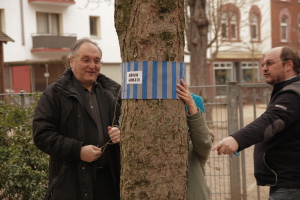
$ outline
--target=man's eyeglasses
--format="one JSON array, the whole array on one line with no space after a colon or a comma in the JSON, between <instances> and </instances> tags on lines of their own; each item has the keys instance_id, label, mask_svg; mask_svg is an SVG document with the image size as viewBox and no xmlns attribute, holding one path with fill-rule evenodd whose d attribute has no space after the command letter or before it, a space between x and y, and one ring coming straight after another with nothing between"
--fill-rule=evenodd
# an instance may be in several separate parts
<instances>
[{"instance_id":1,"label":"man's eyeglasses","mask_svg":"<svg viewBox=\"0 0 300 200\"><path fill-rule=\"evenodd\" d=\"M280 61L284 61L285 60L280 60L270 61L271 60L264 62L261 64L262 69L264 66L269 67L273 64Z\"/></svg>"},{"instance_id":2,"label":"man's eyeglasses","mask_svg":"<svg viewBox=\"0 0 300 200\"><path fill-rule=\"evenodd\" d=\"M96 66L97 65L101 64L101 60L100 59L96 59L92 60L84 58L85 59L81 59L82 62L86 64L91 63L93 62Z\"/></svg>"}]
</instances>

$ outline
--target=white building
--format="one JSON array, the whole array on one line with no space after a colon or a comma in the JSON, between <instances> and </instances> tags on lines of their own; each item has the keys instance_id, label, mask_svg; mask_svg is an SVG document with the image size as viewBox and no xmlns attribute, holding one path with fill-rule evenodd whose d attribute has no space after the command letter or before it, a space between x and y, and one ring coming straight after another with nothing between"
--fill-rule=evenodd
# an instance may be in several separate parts
<instances>
[{"instance_id":1,"label":"white building","mask_svg":"<svg viewBox=\"0 0 300 200\"><path fill-rule=\"evenodd\" d=\"M27 90L43 90L50 82L54 82L62 73L67 65L66 57L70 46L75 40L84 37L88 37L99 44L103 51L103 64L101 72L120 83L121 79L120 66L121 62L119 44L114 25L114 0L89 1L98 3L91 3L87 4L88 0L0 0L0 29L15 41L4 44L5 88L17 91L21 88ZM225 84L230 81L247 82L261 82L259 66L265 52L273 47L286 45L299 47L300 43L300 16L299 6L300 0L280 0L276 1L264 0L207 0L207 10L210 23L209 40L213 40L214 34L218 35L217 43L214 43L207 53L209 62L207 66L211 84ZM219 20L214 19L213 15L219 15ZM187 80L189 83L189 72L187 68ZM184 62L189 62L187 55Z\"/></svg>"},{"instance_id":2,"label":"white building","mask_svg":"<svg viewBox=\"0 0 300 200\"><path fill-rule=\"evenodd\" d=\"M91 3L87 4L87 0L0 0L0 29L15 41L4 44L5 82L5 89L12 89L17 92L20 88L27 91L38 90L42 91L50 82L54 82L60 76L67 66L66 56L68 56L69 47L75 40L84 37L88 37L98 43L103 52L103 64L101 72L115 80L121 82L120 64L121 62L120 52L117 35L114 26L114 3L109 1L100 3Z\"/></svg>"},{"instance_id":3,"label":"white building","mask_svg":"<svg viewBox=\"0 0 300 200\"><path fill-rule=\"evenodd\" d=\"M230 81L236 81L242 83L257 82L261 82L260 65L264 53L272 48L271 13L271 1L257 0L237 0L233 1L227 0L220 1L216 0L208 0L208 15L211 20L209 36L210 40L213 40L214 36L218 35L217 43L216 41L209 50L210 60L212 69L208 71L214 72L209 76L212 78L211 83L217 85L222 85L227 83ZM213 12L217 10L218 12Z\"/></svg>"}]
</instances>

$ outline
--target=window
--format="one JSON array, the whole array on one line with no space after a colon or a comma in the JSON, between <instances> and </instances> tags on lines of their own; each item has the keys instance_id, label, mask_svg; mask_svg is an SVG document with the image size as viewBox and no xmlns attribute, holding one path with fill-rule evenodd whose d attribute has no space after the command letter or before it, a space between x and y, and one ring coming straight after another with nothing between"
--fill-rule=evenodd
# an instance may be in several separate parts
<instances>
[{"instance_id":1,"label":"window","mask_svg":"<svg viewBox=\"0 0 300 200\"><path fill-rule=\"evenodd\" d=\"M36 14L37 24L37 33L43 34L58 35L59 35L60 31L59 20L59 14L37 12Z\"/></svg>"},{"instance_id":2,"label":"window","mask_svg":"<svg viewBox=\"0 0 300 200\"><path fill-rule=\"evenodd\" d=\"M258 15L256 13L252 13L250 19L250 28L251 40L258 40Z\"/></svg>"},{"instance_id":3,"label":"window","mask_svg":"<svg viewBox=\"0 0 300 200\"><path fill-rule=\"evenodd\" d=\"M215 62L214 64L213 62L214 70L215 85L225 85L229 82L233 80L233 63L231 62ZM223 87L216 87L216 95L218 96L222 95L226 95L226 89L225 91Z\"/></svg>"},{"instance_id":4,"label":"window","mask_svg":"<svg viewBox=\"0 0 300 200\"><path fill-rule=\"evenodd\" d=\"M291 20L292 18L290 13L288 9L286 8L284 8L280 10L279 16L279 20L278 22L280 27L279 34L280 38L280 42L286 43L287 42L291 42L290 39L290 34L295 31L292 31L291 28Z\"/></svg>"},{"instance_id":5,"label":"window","mask_svg":"<svg viewBox=\"0 0 300 200\"><path fill-rule=\"evenodd\" d=\"M254 5L253 5L250 10L249 13L249 27L250 39L252 42L255 41L261 41L261 29L260 25L262 16L260 10L258 6Z\"/></svg>"},{"instance_id":6,"label":"window","mask_svg":"<svg viewBox=\"0 0 300 200\"><path fill-rule=\"evenodd\" d=\"M232 13L232 14L230 22L230 33L231 39L237 39L237 17L235 13Z\"/></svg>"},{"instance_id":7,"label":"window","mask_svg":"<svg viewBox=\"0 0 300 200\"><path fill-rule=\"evenodd\" d=\"M259 73L259 63L257 62L243 62L241 63L242 67L242 82L256 82L258 81Z\"/></svg>"},{"instance_id":8,"label":"window","mask_svg":"<svg viewBox=\"0 0 300 200\"><path fill-rule=\"evenodd\" d=\"M218 85L223 85L227 83L232 80L232 70L233 66L232 62L221 62L223 63L216 62L215 64L214 62L215 79L215 84Z\"/></svg>"},{"instance_id":9,"label":"window","mask_svg":"<svg viewBox=\"0 0 300 200\"><path fill-rule=\"evenodd\" d=\"M281 41L286 42L288 38L287 39L288 24L288 20L287 16L283 15L281 18L280 26L281 28L280 27L281 31Z\"/></svg>"},{"instance_id":10,"label":"window","mask_svg":"<svg viewBox=\"0 0 300 200\"><path fill-rule=\"evenodd\" d=\"M229 38L228 37L227 32L228 34L227 24L228 22L227 13L223 12L221 16L221 34L223 39Z\"/></svg>"},{"instance_id":11,"label":"window","mask_svg":"<svg viewBox=\"0 0 300 200\"><path fill-rule=\"evenodd\" d=\"M239 38L239 28L240 14L238 8L234 5L230 3L222 7L221 20L221 25L220 29L221 33L221 36L223 40L238 40Z\"/></svg>"},{"instance_id":12,"label":"window","mask_svg":"<svg viewBox=\"0 0 300 200\"><path fill-rule=\"evenodd\" d=\"M90 16L90 35L96 37L100 37L100 21L99 17L95 16Z\"/></svg>"}]
</instances>

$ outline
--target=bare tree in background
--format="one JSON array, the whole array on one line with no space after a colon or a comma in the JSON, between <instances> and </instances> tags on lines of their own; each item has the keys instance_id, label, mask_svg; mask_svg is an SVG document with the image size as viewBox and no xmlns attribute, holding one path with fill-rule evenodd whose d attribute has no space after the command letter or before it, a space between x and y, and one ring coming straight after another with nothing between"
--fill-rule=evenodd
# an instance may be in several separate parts
<instances>
[{"instance_id":1,"label":"bare tree in background","mask_svg":"<svg viewBox=\"0 0 300 200\"><path fill-rule=\"evenodd\" d=\"M187 45L190 57L190 86L199 86L210 85L209 81L207 59L207 49L213 46L213 51L211 56L214 60L214 56L218 54L219 48L222 46L232 46L232 49L236 49L236 46L222 40L222 12L231 12L232 7L229 6L224 9L224 5L229 4L235 5L237 8L248 7L254 4L259 0L185 0L186 20L186 31ZM202 95L206 99L206 95L204 92L198 91L198 95ZM229 22L232 16L229 14ZM246 47L240 47L245 50ZM245 25L249 26L249 23Z\"/></svg>"},{"instance_id":2,"label":"bare tree in background","mask_svg":"<svg viewBox=\"0 0 300 200\"><path fill-rule=\"evenodd\" d=\"M188 49L190 52L190 86L199 86L208 85L207 66L207 54L206 54L208 42L207 38L208 32L208 28L209 22L206 15L206 0L186 0L185 8L187 13L186 18L187 18L186 23L186 33ZM206 99L205 95L200 88L199 90L195 92L197 95L201 95L204 99Z\"/></svg>"}]
</instances>

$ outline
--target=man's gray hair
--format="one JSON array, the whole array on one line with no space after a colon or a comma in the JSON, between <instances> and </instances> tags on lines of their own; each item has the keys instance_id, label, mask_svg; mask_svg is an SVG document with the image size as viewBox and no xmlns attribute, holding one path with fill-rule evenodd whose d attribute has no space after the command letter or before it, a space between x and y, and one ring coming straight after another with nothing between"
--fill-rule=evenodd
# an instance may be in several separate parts
<instances>
[{"instance_id":1,"label":"man's gray hair","mask_svg":"<svg viewBox=\"0 0 300 200\"><path fill-rule=\"evenodd\" d=\"M77 54L77 52L81 45L85 43L90 43L96 46L100 53L100 60L102 57L102 51L96 42L94 42L90 39L85 37L85 38L78 39L78 40L74 42L70 48L69 57L70 58L75 57Z\"/></svg>"}]
</instances>

